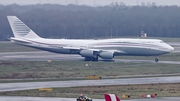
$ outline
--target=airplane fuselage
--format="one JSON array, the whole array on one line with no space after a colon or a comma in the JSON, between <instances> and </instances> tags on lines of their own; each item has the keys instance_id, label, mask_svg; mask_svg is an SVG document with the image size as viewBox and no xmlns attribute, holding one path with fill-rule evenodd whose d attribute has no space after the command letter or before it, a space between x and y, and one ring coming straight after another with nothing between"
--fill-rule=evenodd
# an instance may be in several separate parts
<instances>
[{"instance_id":1,"label":"airplane fuselage","mask_svg":"<svg viewBox=\"0 0 180 101\"><path fill-rule=\"evenodd\" d=\"M7 16L10 26L14 35L14 37L10 38L12 42L16 43L17 44L35 48L52 52L64 54L78 54L85 58L85 61L98 61L98 57L100 57L103 59L112 59L115 57L113 56L121 55L142 56L157 56L168 53L174 50L175 49L161 40L155 39L136 39L124 38L110 39L92 40L72 39L47 39L39 37L38 35L19 19L15 16ZM158 59L158 58L154 59L157 63Z\"/></svg>"},{"instance_id":2,"label":"airplane fuselage","mask_svg":"<svg viewBox=\"0 0 180 101\"><path fill-rule=\"evenodd\" d=\"M77 49L98 49L110 51L112 50L121 51L119 54L118 53L114 55L125 55L142 56L156 56L169 53L170 52L175 49L171 47L171 46L165 43L161 40L155 39L126 39L122 38L112 39L91 40L64 39L46 39L42 38L37 40L38 39L25 39L11 38L11 41L21 45L23 45L31 47L48 51L57 53L66 54L79 54L80 51L74 51ZM72 50L67 48L71 48L72 46Z\"/></svg>"}]
</instances>

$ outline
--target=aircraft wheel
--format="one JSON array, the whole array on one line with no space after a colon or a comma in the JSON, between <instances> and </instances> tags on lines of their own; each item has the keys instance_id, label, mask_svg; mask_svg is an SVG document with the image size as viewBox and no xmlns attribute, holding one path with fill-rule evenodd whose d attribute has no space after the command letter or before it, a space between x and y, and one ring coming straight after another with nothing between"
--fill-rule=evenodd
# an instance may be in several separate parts
<instances>
[{"instance_id":1,"label":"aircraft wheel","mask_svg":"<svg viewBox=\"0 0 180 101\"><path fill-rule=\"evenodd\" d=\"M93 58L95 57L85 57L84 60L87 61L98 61L98 57Z\"/></svg>"},{"instance_id":2,"label":"aircraft wheel","mask_svg":"<svg viewBox=\"0 0 180 101\"><path fill-rule=\"evenodd\" d=\"M92 61L92 57L85 57L85 61Z\"/></svg>"},{"instance_id":3,"label":"aircraft wheel","mask_svg":"<svg viewBox=\"0 0 180 101\"><path fill-rule=\"evenodd\" d=\"M98 61L98 57L97 58L96 56L95 61Z\"/></svg>"},{"instance_id":4,"label":"aircraft wheel","mask_svg":"<svg viewBox=\"0 0 180 101\"><path fill-rule=\"evenodd\" d=\"M89 57L89 61L93 61L93 57Z\"/></svg>"},{"instance_id":5,"label":"aircraft wheel","mask_svg":"<svg viewBox=\"0 0 180 101\"><path fill-rule=\"evenodd\" d=\"M159 60L158 56L156 59L155 57L155 62L158 62Z\"/></svg>"},{"instance_id":6,"label":"aircraft wheel","mask_svg":"<svg viewBox=\"0 0 180 101\"><path fill-rule=\"evenodd\" d=\"M92 57L92 61L98 61L98 57L94 57L96 58Z\"/></svg>"},{"instance_id":7,"label":"aircraft wheel","mask_svg":"<svg viewBox=\"0 0 180 101\"><path fill-rule=\"evenodd\" d=\"M88 61L88 58L86 57L83 59L86 61Z\"/></svg>"}]
</instances>

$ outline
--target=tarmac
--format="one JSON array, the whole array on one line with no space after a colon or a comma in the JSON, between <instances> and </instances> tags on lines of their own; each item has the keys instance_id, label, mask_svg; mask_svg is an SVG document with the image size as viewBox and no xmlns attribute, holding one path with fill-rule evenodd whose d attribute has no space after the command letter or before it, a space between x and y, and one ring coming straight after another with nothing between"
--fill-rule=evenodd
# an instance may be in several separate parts
<instances>
[{"instance_id":1,"label":"tarmac","mask_svg":"<svg viewBox=\"0 0 180 101\"><path fill-rule=\"evenodd\" d=\"M0 83L0 92L7 91L25 90L32 89L44 88L55 87L72 87L89 86L93 86L110 85L121 85L138 84L150 84L167 83L180 83L180 76L173 76L169 77L156 77L138 78L133 78L115 79L109 79L91 80L80 80L62 81L56 81L38 82L31 82L13 83Z\"/></svg>"},{"instance_id":2,"label":"tarmac","mask_svg":"<svg viewBox=\"0 0 180 101\"><path fill-rule=\"evenodd\" d=\"M49 60L56 61L84 61L84 58L79 55L74 55L64 54L60 54L52 53L44 51L33 51L31 52L8 52L0 53L0 60L5 60L22 61L45 61ZM99 59L99 61L112 62L123 62L140 63L156 63L154 60L143 60L127 59L117 59L107 60ZM180 64L180 61L161 61L161 59L158 63L169 64Z\"/></svg>"}]
</instances>

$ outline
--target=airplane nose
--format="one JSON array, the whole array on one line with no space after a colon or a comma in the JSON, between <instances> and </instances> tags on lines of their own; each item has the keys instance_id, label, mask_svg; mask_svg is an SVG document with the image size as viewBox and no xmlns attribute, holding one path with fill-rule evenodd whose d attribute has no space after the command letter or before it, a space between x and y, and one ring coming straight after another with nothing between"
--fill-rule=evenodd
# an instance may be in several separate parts
<instances>
[{"instance_id":1,"label":"airplane nose","mask_svg":"<svg viewBox=\"0 0 180 101\"><path fill-rule=\"evenodd\" d=\"M168 46L170 47L168 48L170 52L174 51L174 48L172 46Z\"/></svg>"}]
</instances>

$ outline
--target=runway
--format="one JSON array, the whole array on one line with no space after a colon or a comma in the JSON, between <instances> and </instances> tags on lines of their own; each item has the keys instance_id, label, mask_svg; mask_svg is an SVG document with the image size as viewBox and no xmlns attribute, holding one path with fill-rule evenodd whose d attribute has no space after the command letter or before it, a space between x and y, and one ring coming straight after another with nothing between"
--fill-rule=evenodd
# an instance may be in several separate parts
<instances>
[{"instance_id":1,"label":"runway","mask_svg":"<svg viewBox=\"0 0 180 101\"><path fill-rule=\"evenodd\" d=\"M0 96L1 101L76 101L76 98L57 98L51 97L53 98L49 97L20 97L6 96ZM166 97L162 98L150 98L146 99L148 98L140 99L136 99L124 100L120 100L123 101L180 101L180 98L176 97ZM93 99L93 101L106 101L103 99Z\"/></svg>"},{"instance_id":2,"label":"runway","mask_svg":"<svg viewBox=\"0 0 180 101\"><path fill-rule=\"evenodd\" d=\"M164 83L180 83L180 76L173 76L169 77L157 77L139 78L133 78L115 79L109 79L91 80L81 80L63 81L57 81L39 82L34 82L16 83L0 83L0 92L7 91L25 90L32 89L44 88L51 87L72 87L89 86L93 86L110 85L120 85L137 84L141 84Z\"/></svg>"},{"instance_id":3,"label":"runway","mask_svg":"<svg viewBox=\"0 0 180 101\"><path fill-rule=\"evenodd\" d=\"M53 53L44 51L33 51L31 52L10 52L0 53L0 55L1 59L0 60L16 60L19 61L17 60L22 61L40 61L55 60L60 60L58 61L65 60L77 60L77 59L79 60L84 59L82 57L78 55L74 55L60 54ZM73 58L69 58L70 55Z\"/></svg>"},{"instance_id":4,"label":"runway","mask_svg":"<svg viewBox=\"0 0 180 101\"><path fill-rule=\"evenodd\" d=\"M0 53L0 60L6 60L23 61L45 61L49 60L56 61L70 61L68 60L77 61L84 61L84 58L79 55L75 55L61 54L52 53L44 51L33 51L31 52L10 52ZM107 60L99 59L99 61L116 62L123 62L140 63L157 63L155 62L153 61L155 60L141 60L125 59L119 59ZM180 64L180 61L159 61L158 63L169 64Z\"/></svg>"}]
</instances>

